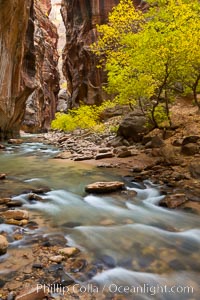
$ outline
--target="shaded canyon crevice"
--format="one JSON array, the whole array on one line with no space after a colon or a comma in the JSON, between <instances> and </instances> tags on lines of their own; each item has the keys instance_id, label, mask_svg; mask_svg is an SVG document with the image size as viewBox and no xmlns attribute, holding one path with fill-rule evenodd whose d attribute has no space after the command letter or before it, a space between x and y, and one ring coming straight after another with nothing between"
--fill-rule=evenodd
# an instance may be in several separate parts
<instances>
[{"instance_id":1,"label":"shaded canyon crevice","mask_svg":"<svg viewBox=\"0 0 200 300\"><path fill-rule=\"evenodd\" d=\"M96 25L106 23L107 21L108 15L112 8L119 3L119 0L109 0L105 1L99 0L79 0L75 1L67 0L62 0L62 7L61 11L66 29L66 44L63 53L63 72L66 78L69 92L71 96L70 100L69 107L78 107L80 102L88 104L100 104L105 99L106 95L103 89L103 86L106 81L106 74L100 69L96 67L98 62L96 57L92 54L89 45L97 39L97 34ZM136 6L141 4L142 0L133 1Z\"/></svg>"},{"instance_id":2,"label":"shaded canyon crevice","mask_svg":"<svg viewBox=\"0 0 200 300\"><path fill-rule=\"evenodd\" d=\"M36 0L34 2L35 23L34 39L36 62L36 74L35 78L37 87L29 97L26 104L26 113L22 128L24 130L32 133L45 131L50 128L50 124L55 115L57 103L57 97L59 90L59 78L60 80L59 72L57 67L59 58L57 49L58 35L56 26L50 21L49 16L51 9L51 1L43 0L44 1Z\"/></svg>"}]
</instances>

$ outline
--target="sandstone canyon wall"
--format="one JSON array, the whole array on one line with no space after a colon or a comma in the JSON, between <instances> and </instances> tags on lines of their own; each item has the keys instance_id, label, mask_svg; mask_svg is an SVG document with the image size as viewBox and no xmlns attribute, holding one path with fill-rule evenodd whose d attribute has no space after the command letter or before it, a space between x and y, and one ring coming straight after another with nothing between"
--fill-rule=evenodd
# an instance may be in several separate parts
<instances>
[{"instance_id":1,"label":"sandstone canyon wall","mask_svg":"<svg viewBox=\"0 0 200 300\"><path fill-rule=\"evenodd\" d=\"M97 36L96 28L96 24L104 24L107 20L108 14L114 6L118 4L120 0L62 0L62 14L66 29L66 44L63 53L63 71L67 80L69 90L71 97L69 106L72 107L78 106L80 101L90 104L97 104L101 103L105 96L102 87L103 83L106 82L106 76L101 70L96 68L96 59L89 49L89 45L96 40ZM135 0L133 4L138 5L143 1Z\"/></svg>"},{"instance_id":2,"label":"sandstone canyon wall","mask_svg":"<svg viewBox=\"0 0 200 300\"><path fill-rule=\"evenodd\" d=\"M21 123L23 119L26 99L34 89L35 64L33 40L33 34L34 30L33 21L33 4L32 0L1 0L0 3L0 138L2 139L12 137L18 134Z\"/></svg>"},{"instance_id":3,"label":"sandstone canyon wall","mask_svg":"<svg viewBox=\"0 0 200 300\"><path fill-rule=\"evenodd\" d=\"M35 27L34 34L34 40L36 60L36 74L35 78L37 87L29 97L26 104L26 111L22 129L29 132L39 132L46 131L50 126L51 121L54 117L56 111L57 101L57 97L59 90L59 72L57 67L59 55L58 57L57 47L58 37L56 26L49 20L49 14L51 10L51 0L34 0L34 7L35 19L34 23Z\"/></svg>"}]
</instances>

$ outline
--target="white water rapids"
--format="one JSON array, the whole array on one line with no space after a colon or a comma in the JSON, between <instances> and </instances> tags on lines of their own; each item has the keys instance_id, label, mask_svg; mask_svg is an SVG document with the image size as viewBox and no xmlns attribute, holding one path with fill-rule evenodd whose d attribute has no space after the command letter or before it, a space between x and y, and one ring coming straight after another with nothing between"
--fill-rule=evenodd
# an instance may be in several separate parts
<instances>
[{"instance_id":1,"label":"white water rapids","mask_svg":"<svg viewBox=\"0 0 200 300\"><path fill-rule=\"evenodd\" d=\"M48 155L57 154L57 149L51 149L41 144L25 144L22 146L8 147L7 152L0 154L1 171L12 175L1 187L2 191L11 190L13 195L12 199L22 201L24 208L38 213L47 225L49 230L62 232L70 243L77 246L85 252L89 261L97 265L103 264L103 271L95 275L91 280L101 288L105 288L113 296L115 288L120 295L122 290L127 299L194 299L198 299L200 278L200 219L197 215L179 210L170 210L158 206L158 202L165 196L159 192L159 187L147 181L142 184L136 183L130 183L125 192L109 196L85 195L84 188L86 184L100 180L111 180L122 179L111 170L94 169L81 163L65 163L51 159ZM26 189L31 186L36 188L46 185L52 190L42 195L43 201L29 201ZM11 233L16 227L0 224L0 231ZM11 243L11 247L23 247L27 245L23 240L16 243ZM146 290L134 291L134 287L138 286L143 287L146 283ZM27 232L32 238L37 237L38 231ZM192 287L193 291L181 291L186 285ZM163 292L157 287L167 285L167 292ZM170 290L172 286L179 286L180 290ZM131 191L136 191L136 196L132 196ZM123 291L125 286L127 292Z\"/></svg>"}]
</instances>

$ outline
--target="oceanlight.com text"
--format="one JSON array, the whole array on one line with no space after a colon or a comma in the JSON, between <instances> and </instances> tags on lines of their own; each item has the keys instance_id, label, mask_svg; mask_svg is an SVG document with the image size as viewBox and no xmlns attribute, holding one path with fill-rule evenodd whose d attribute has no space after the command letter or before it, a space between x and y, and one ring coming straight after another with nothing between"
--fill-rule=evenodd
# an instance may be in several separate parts
<instances>
[{"instance_id":1,"label":"oceanlight.com text","mask_svg":"<svg viewBox=\"0 0 200 300\"><path fill-rule=\"evenodd\" d=\"M194 289L192 286L172 285L174 286L162 285L152 285L145 283L142 285L118 285L114 283L108 283L100 287L96 285L91 283L87 284L81 284L77 283L69 286L63 286L60 284L43 284L45 285L39 284L37 286L37 291L43 290L46 293L57 293L65 295L72 293L78 293L82 294L87 293L94 294L98 294L106 292L113 294L121 294L125 295L136 294L134 295L145 294L153 296L160 294L175 294L179 295L184 294L192 295L194 293Z\"/></svg>"}]
</instances>

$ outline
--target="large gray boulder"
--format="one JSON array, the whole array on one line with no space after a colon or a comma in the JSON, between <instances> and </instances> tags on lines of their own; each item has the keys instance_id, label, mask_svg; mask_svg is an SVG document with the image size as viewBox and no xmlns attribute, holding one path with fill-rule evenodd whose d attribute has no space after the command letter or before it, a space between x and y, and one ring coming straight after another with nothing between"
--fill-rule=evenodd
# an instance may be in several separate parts
<instances>
[{"instance_id":1,"label":"large gray boulder","mask_svg":"<svg viewBox=\"0 0 200 300\"><path fill-rule=\"evenodd\" d=\"M119 136L122 136L127 139L131 139L130 138L135 142L139 142L142 141L143 136L148 133L152 128L153 130L153 126L149 126L147 117L140 111L133 111L126 116L121 123L117 132L118 137Z\"/></svg>"}]
</instances>

